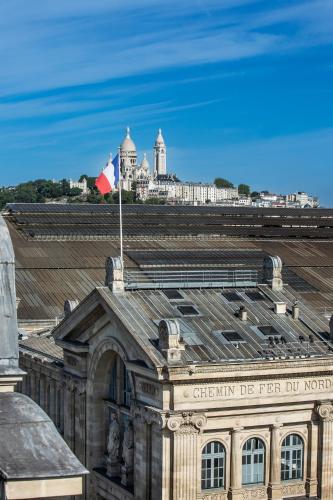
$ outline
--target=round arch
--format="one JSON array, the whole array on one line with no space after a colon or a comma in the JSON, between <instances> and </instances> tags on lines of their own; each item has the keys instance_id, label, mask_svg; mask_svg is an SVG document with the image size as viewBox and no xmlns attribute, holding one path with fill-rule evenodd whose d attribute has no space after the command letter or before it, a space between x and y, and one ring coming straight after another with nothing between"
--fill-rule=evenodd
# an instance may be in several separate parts
<instances>
[{"instance_id":1,"label":"round arch","mask_svg":"<svg viewBox=\"0 0 333 500\"><path fill-rule=\"evenodd\" d=\"M104 467L107 436L105 405L105 400L109 398L111 369L117 357L125 364L127 360L125 351L121 344L115 339L110 337L106 339L98 345L88 362L87 375L87 440L89 443L89 455L87 458L89 468ZM130 374L128 374L129 383L133 395L134 393L134 386L132 378Z\"/></svg>"}]
</instances>

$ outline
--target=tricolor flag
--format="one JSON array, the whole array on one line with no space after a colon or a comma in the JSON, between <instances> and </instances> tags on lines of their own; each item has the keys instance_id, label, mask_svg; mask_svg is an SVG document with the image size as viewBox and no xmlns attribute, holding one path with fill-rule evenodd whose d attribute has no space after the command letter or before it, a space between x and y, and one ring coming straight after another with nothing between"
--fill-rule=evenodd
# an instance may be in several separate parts
<instances>
[{"instance_id":1,"label":"tricolor flag","mask_svg":"<svg viewBox=\"0 0 333 500\"><path fill-rule=\"evenodd\" d=\"M99 176L96 180L95 184L99 191L102 195L106 194L110 192L118 185L119 181L119 154L113 159L114 160L109 159L108 163Z\"/></svg>"}]
</instances>

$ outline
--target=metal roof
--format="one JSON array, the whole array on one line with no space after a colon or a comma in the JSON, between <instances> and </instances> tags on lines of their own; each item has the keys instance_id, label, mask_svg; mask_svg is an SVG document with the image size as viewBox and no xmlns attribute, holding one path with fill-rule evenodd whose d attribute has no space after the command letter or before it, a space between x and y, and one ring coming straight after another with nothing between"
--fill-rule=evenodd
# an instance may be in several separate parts
<instances>
[{"instance_id":1,"label":"metal roof","mask_svg":"<svg viewBox=\"0 0 333 500\"><path fill-rule=\"evenodd\" d=\"M225 289L179 289L182 299L170 299L160 290L138 290L119 295L112 294L110 290L104 287L97 290L109 306L133 334L145 337L150 344L150 348L158 349L158 324L161 319L178 319L180 326L180 334L186 346L181 363L234 362L301 358L333 355L333 348L329 338L328 322L314 316L313 311L304 304L300 304L300 321L294 320L290 312L296 296L287 288L282 292L274 292L267 286L260 286L256 289L262 300L252 300L248 293L254 289L237 289L239 300L228 300ZM287 314L278 314L273 311L275 301L287 303ZM223 334L235 331L241 338L240 342L228 341ZM239 306L246 306L247 321L242 321L238 316ZM266 336L261 332L260 327L271 327L277 332ZM184 310L180 306L187 306ZM234 289L229 291L235 293Z\"/></svg>"},{"instance_id":2,"label":"metal roof","mask_svg":"<svg viewBox=\"0 0 333 500\"><path fill-rule=\"evenodd\" d=\"M124 210L139 228L137 236L125 236L124 241L125 268L132 271L136 269L158 269L175 270L215 268L256 269L259 273L264 254L279 255L282 259L284 281L289 284L322 315L333 313L333 239L311 240L307 239L230 237L215 236L215 227L206 224L207 232L205 237L198 236L180 235L177 210L194 219L217 212L219 220L223 217L223 211L235 211L234 207L211 207L127 206ZM97 286L103 286L105 278L105 261L107 257L119 255L119 241L116 237L112 240L106 238L99 240L94 235L96 219L105 217L110 211L116 229L118 222L117 213L118 207L110 205L63 205L13 204L11 208L11 215L6 216L16 256L16 278L17 296L21 299L17 314L20 320L36 320L61 317L63 313L63 304L66 299L76 299L81 300ZM87 236L80 241L70 237L48 240L25 237L15 217L30 217L33 212L33 217L40 218L43 227L55 228L58 218L77 217L85 220ZM161 237L150 231L164 212L163 218L168 218L169 229L174 231L174 237ZM333 210L304 210L290 209L294 218L299 214L332 216ZM277 209L260 209L261 213L285 214ZM240 208L239 213L248 213Z\"/></svg>"}]
</instances>

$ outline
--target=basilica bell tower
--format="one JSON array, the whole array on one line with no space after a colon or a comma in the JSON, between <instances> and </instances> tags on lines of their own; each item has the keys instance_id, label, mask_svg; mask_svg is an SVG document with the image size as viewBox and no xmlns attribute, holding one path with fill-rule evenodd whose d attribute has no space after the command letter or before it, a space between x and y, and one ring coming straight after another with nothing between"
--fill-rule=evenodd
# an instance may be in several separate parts
<instances>
[{"instance_id":1,"label":"basilica bell tower","mask_svg":"<svg viewBox=\"0 0 333 500\"><path fill-rule=\"evenodd\" d=\"M158 132L154 147L154 178L155 178L160 175L166 175L166 146L163 138L161 129L159 129Z\"/></svg>"}]
</instances>

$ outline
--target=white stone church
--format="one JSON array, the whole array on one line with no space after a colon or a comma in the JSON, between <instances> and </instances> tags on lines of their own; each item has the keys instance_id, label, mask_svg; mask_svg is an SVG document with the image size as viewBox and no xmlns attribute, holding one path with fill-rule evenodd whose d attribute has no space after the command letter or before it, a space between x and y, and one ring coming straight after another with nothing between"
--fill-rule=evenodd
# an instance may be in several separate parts
<instances>
[{"instance_id":1,"label":"white stone church","mask_svg":"<svg viewBox=\"0 0 333 500\"><path fill-rule=\"evenodd\" d=\"M166 146L163 138L161 129L159 129L154 145L154 164L153 175L151 175L146 153L145 152L141 163L138 165L138 158L136 146L130 135L130 128L127 126L126 135L120 146L121 169L124 181L123 182L123 188L126 190L131 190L133 182L140 180L146 180L148 182L158 178L160 176L166 175Z\"/></svg>"}]
</instances>

